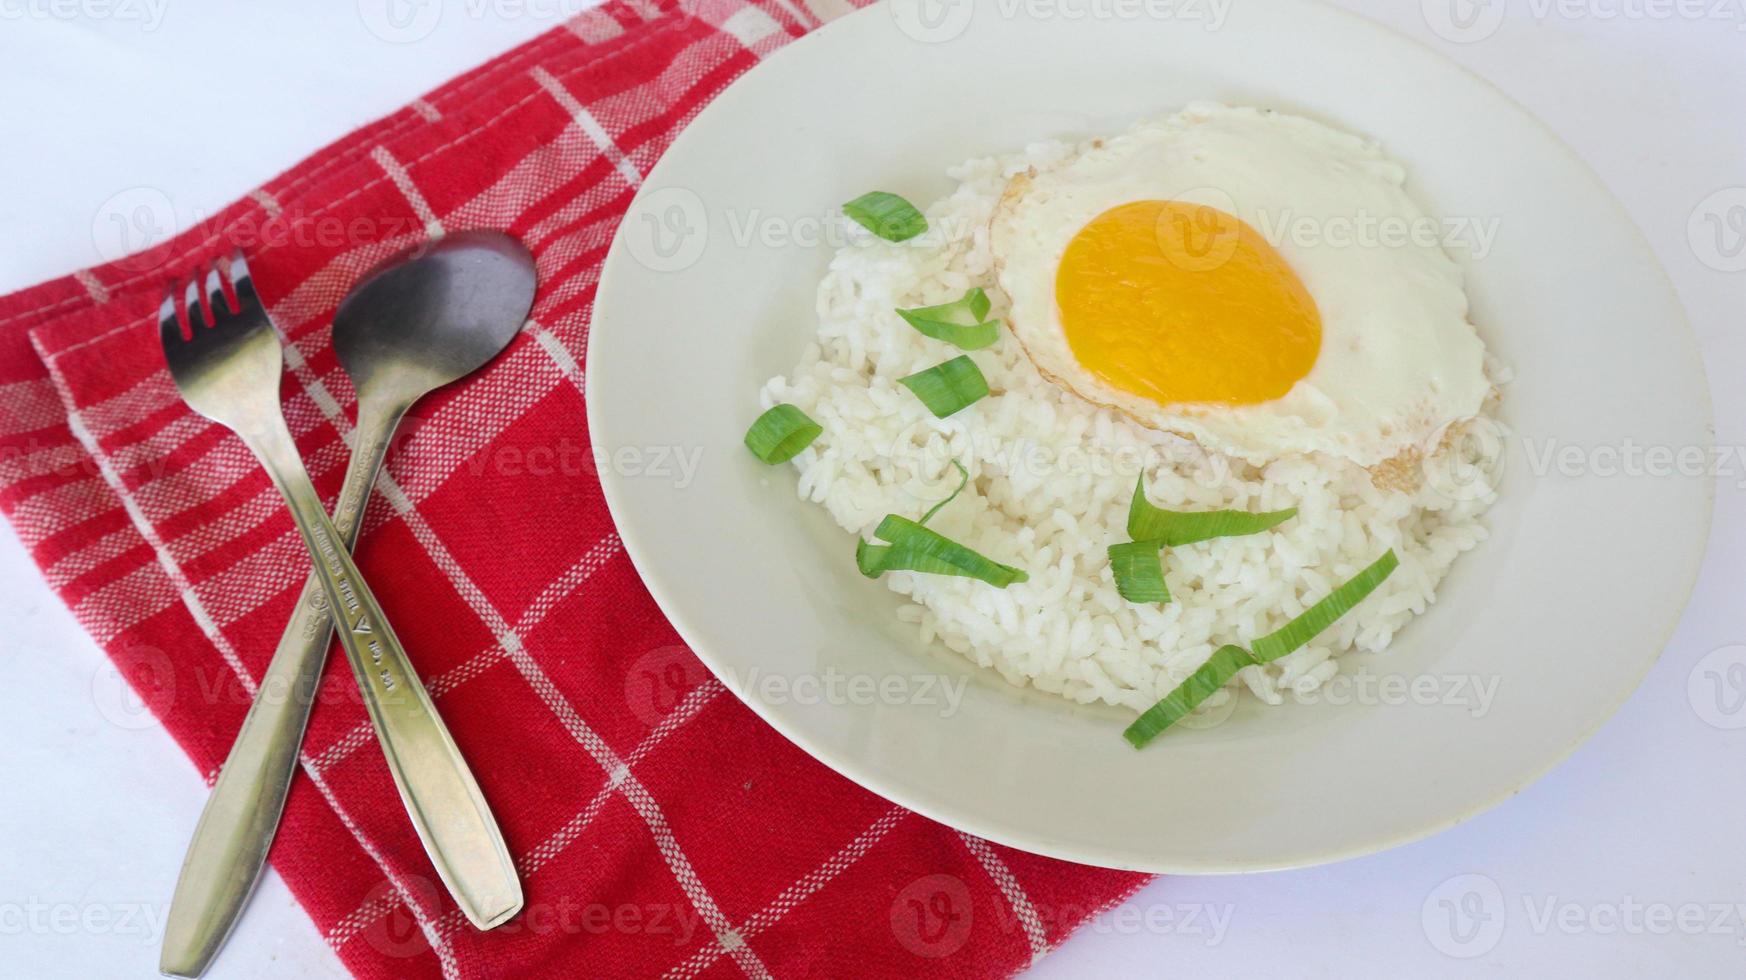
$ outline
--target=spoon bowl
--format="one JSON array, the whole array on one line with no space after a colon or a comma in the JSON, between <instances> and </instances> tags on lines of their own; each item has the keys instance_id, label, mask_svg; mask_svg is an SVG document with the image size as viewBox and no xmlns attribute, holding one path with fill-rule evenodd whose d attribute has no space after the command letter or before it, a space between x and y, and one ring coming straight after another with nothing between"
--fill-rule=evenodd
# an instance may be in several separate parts
<instances>
[{"instance_id":1,"label":"spoon bowl","mask_svg":"<svg viewBox=\"0 0 1746 980\"><path fill-rule=\"evenodd\" d=\"M334 316L332 346L362 399L381 398L405 407L426 392L471 374L503 349L521 328L532 305L537 278L533 257L521 243L505 234L489 231L458 232L391 258L367 275L343 300Z\"/></svg>"}]
</instances>

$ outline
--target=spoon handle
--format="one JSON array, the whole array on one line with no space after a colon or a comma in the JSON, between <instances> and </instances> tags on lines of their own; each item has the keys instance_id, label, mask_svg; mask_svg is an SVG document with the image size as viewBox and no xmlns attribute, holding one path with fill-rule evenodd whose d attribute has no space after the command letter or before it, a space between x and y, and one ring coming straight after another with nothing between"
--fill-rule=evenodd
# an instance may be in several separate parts
<instances>
[{"instance_id":1,"label":"spoon handle","mask_svg":"<svg viewBox=\"0 0 1746 980\"><path fill-rule=\"evenodd\" d=\"M340 635L399 792L440 877L474 926L489 929L513 916L522 905L521 887L499 829L471 774L348 552L399 412L378 415L360 409L359 442L347 472L334 522L329 520L281 421L276 431L244 435L285 498L316 564L197 827L172 902L160 968L173 975L198 976L221 946L252 890L275 832L324 659L335 607L342 612Z\"/></svg>"}]
</instances>

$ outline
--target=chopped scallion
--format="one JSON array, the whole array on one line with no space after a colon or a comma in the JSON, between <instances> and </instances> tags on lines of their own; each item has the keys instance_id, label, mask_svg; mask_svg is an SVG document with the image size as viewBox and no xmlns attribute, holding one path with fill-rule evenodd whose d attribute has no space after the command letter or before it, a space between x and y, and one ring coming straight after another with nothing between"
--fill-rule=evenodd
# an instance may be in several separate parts
<instances>
[{"instance_id":1,"label":"chopped scallion","mask_svg":"<svg viewBox=\"0 0 1746 980\"><path fill-rule=\"evenodd\" d=\"M1137 748L1142 747L1192 711L1247 666L1269 663L1298 649L1353 608L1379 586L1400 563L1392 548L1380 558L1281 629L1258 639L1252 644L1253 652L1234 645L1223 646L1187 679L1167 696L1145 712L1123 732L1124 737Z\"/></svg>"},{"instance_id":2,"label":"chopped scallion","mask_svg":"<svg viewBox=\"0 0 1746 980\"><path fill-rule=\"evenodd\" d=\"M874 532L875 536L889 544L875 545L863 539L858 542L856 553L857 566L864 576L875 578L887 571L904 570L978 579L1000 588L1028 580L1028 574L1022 570L996 562L913 521L894 515L887 515Z\"/></svg>"},{"instance_id":3,"label":"chopped scallion","mask_svg":"<svg viewBox=\"0 0 1746 980\"><path fill-rule=\"evenodd\" d=\"M925 217L909 202L900 196L882 191L874 191L860 196L842 205L845 214L880 238L893 242L902 242L925 232L928 226Z\"/></svg>"},{"instance_id":4,"label":"chopped scallion","mask_svg":"<svg viewBox=\"0 0 1746 980\"><path fill-rule=\"evenodd\" d=\"M1268 663L1297 650L1348 612L1379 586L1400 563L1391 548L1380 558L1280 629L1253 642L1252 647L1257 662Z\"/></svg>"},{"instance_id":5,"label":"chopped scallion","mask_svg":"<svg viewBox=\"0 0 1746 980\"><path fill-rule=\"evenodd\" d=\"M777 464L790 460L814 441L823 432L822 427L795 406L779 403L761 415L746 433L745 443L754 455L766 464Z\"/></svg>"},{"instance_id":6,"label":"chopped scallion","mask_svg":"<svg viewBox=\"0 0 1746 980\"><path fill-rule=\"evenodd\" d=\"M1164 578L1161 554L1162 542L1154 540L1130 542L1110 545L1107 551L1118 594L1131 603L1169 603L1170 597Z\"/></svg>"},{"instance_id":7,"label":"chopped scallion","mask_svg":"<svg viewBox=\"0 0 1746 980\"><path fill-rule=\"evenodd\" d=\"M896 310L897 314L924 336L952 344L965 351L982 349L991 345L998 340L1000 321L985 319L991 304L982 288L976 286L957 301L928 307Z\"/></svg>"},{"instance_id":8,"label":"chopped scallion","mask_svg":"<svg viewBox=\"0 0 1746 980\"><path fill-rule=\"evenodd\" d=\"M1211 657L1168 695L1137 718L1122 734L1136 748L1143 747L1171 726L1186 716L1227 683L1242 669L1258 662L1248 651L1236 645L1226 645L1215 651Z\"/></svg>"},{"instance_id":9,"label":"chopped scallion","mask_svg":"<svg viewBox=\"0 0 1746 980\"><path fill-rule=\"evenodd\" d=\"M1167 546L1178 546L1221 537L1244 536L1268 530L1295 516L1297 512L1295 508L1272 512L1258 513L1229 510L1195 513L1175 512L1156 507L1146 499L1143 474L1137 483L1130 509L1127 528L1130 538L1136 541L1158 541Z\"/></svg>"},{"instance_id":10,"label":"chopped scallion","mask_svg":"<svg viewBox=\"0 0 1746 980\"><path fill-rule=\"evenodd\" d=\"M968 484L969 476L967 469L958 460L952 460L952 464L959 472L961 476L960 484L949 496L937 503L925 513L918 523L924 525L943 508L957 498Z\"/></svg>"},{"instance_id":11,"label":"chopped scallion","mask_svg":"<svg viewBox=\"0 0 1746 980\"><path fill-rule=\"evenodd\" d=\"M900 378L899 382L913 391L937 418L947 418L990 393L987 381L972 359L963 355L912 375Z\"/></svg>"}]
</instances>

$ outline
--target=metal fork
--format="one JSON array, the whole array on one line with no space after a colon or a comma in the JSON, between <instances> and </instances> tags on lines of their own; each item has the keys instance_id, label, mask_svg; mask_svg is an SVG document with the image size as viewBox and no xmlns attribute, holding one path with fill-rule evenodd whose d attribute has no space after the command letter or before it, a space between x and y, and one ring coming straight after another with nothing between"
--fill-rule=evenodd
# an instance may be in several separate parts
<instances>
[{"instance_id":1,"label":"metal fork","mask_svg":"<svg viewBox=\"0 0 1746 980\"><path fill-rule=\"evenodd\" d=\"M160 334L167 366L184 401L195 411L232 429L255 455L285 499L310 554L332 610L337 610L336 630L357 677L395 783L435 869L469 920L479 929L489 929L511 918L523 905L522 889L506 844L476 782L324 508L303 465L281 411L279 392L283 357L279 337L253 285L245 262L239 253L230 259L229 278L237 303L229 304L220 270L215 266L186 287L186 312L192 335L184 337L172 290L160 310ZM197 880L207 888L247 887L246 883L186 874L181 881ZM211 923L209 928L228 929L227 923Z\"/></svg>"}]
</instances>

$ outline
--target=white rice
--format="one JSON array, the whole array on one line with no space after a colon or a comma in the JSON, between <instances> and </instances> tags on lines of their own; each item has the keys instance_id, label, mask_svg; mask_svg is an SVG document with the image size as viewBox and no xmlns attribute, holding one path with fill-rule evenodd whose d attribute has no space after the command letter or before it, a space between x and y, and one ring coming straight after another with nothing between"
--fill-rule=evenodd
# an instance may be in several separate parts
<instances>
[{"instance_id":1,"label":"white rice","mask_svg":"<svg viewBox=\"0 0 1746 980\"><path fill-rule=\"evenodd\" d=\"M1402 626L1427 608L1454 559L1487 536L1479 517L1495 498L1489 472L1454 461L1460 480L1429 479L1418 493L1380 490L1354 463L1322 457L1287 457L1262 468L1245 466L1082 401L1040 377L1010 336L972 356L989 381L992 395L947 419L936 419L898 379L961 353L912 330L892 310L953 301L974 285L986 288L1000 317L1006 302L994 283L987 228L1007 176L1059 159L1074 147L1050 141L1009 157L974 160L948 172L962 185L928 210L929 233L893 246L852 227L818 290L819 331L790 375L769 380L761 394L764 407L787 401L821 424L824 433L795 459L801 497L824 506L845 530L866 537L888 512L916 518L957 486L956 459L970 472L971 486L928 525L994 560L1025 569L1031 578L1002 590L972 579L896 572L881 580L909 600L898 613L928 643L937 642L1017 683L1083 702L1102 701L1143 711L1169 692L1224 643L1244 644L1279 627L1392 547L1401 565L1370 598L1307 646L1269 665L1244 669L1238 680L1268 704L1315 689L1339 672L1341 654L1382 651ZM1135 605L1117 595L1105 549L1127 539L1125 523L1137 475L1143 471L1152 502L1182 510L1298 508L1298 516L1267 534L1210 541L1164 551L1168 605ZM852 541L844 539L842 561L852 561Z\"/></svg>"}]
</instances>

